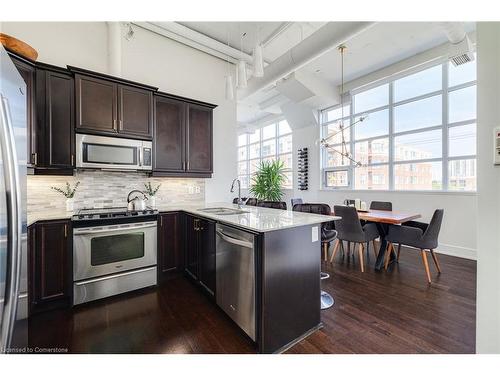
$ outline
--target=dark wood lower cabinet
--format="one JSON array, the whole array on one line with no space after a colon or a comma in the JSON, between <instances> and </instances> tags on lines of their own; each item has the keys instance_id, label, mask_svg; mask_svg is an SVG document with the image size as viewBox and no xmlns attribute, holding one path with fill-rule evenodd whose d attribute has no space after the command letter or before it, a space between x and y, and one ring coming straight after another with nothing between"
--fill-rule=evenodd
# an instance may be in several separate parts
<instances>
[{"instance_id":1,"label":"dark wood lower cabinet","mask_svg":"<svg viewBox=\"0 0 500 375\"><path fill-rule=\"evenodd\" d=\"M159 214L158 225L158 275L159 282L166 280L172 275L183 270L184 260L182 228L183 228L183 217L181 213L177 212Z\"/></svg>"},{"instance_id":2,"label":"dark wood lower cabinet","mask_svg":"<svg viewBox=\"0 0 500 375\"><path fill-rule=\"evenodd\" d=\"M71 305L72 263L72 233L70 220L57 220L51 221L37 222L29 227L28 232L29 266L30 271L29 278L29 286L30 314L58 307L66 307Z\"/></svg>"},{"instance_id":3,"label":"dark wood lower cabinet","mask_svg":"<svg viewBox=\"0 0 500 375\"><path fill-rule=\"evenodd\" d=\"M185 254L186 262L185 269L186 273L207 290L211 295L215 295L215 222L186 214L185 227Z\"/></svg>"}]
</instances>

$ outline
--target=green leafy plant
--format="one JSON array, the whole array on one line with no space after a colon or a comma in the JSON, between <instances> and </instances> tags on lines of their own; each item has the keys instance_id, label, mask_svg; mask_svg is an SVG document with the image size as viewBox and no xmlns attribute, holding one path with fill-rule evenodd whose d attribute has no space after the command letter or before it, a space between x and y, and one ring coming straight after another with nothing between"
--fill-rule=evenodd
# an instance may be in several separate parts
<instances>
[{"instance_id":1,"label":"green leafy plant","mask_svg":"<svg viewBox=\"0 0 500 375\"><path fill-rule=\"evenodd\" d=\"M157 185L154 189L152 186L151 182L147 182L149 183L144 183L145 188L145 192L148 196L152 197L155 196L159 189L161 185L162 184Z\"/></svg>"},{"instance_id":2,"label":"green leafy plant","mask_svg":"<svg viewBox=\"0 0 500 375\"><path fill-rule=\"evenodd\" d=\"M65 189L64 189L57 187L52 187L50 188L57 192L60 193L69 199L73 198L76 192L79 185L80 185L80 181L77 181L73 188L68 181L67 183L66 181Z\"/></svg>"},{"instance_id":3,"label":"green leafy plant","mask_svg":"<svg viewBox=\"0 0 500 375\"><path fill-rule=\"evenodd\" d=\"M284 167L284 162L280 160L273 161L263 161L260 163L258 171L252 176L252 183L249 191L259 200L274 201L280 201L284 195L283 191L281 189L286 177L283 171Z\"/></svg>"}]
</instances>

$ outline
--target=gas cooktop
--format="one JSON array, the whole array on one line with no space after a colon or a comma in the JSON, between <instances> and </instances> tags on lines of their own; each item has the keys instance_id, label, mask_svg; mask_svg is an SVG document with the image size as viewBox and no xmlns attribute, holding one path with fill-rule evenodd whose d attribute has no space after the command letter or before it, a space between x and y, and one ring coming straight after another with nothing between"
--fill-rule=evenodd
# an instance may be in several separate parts
<instances>
[{"instance_id":1,"label":"gas cooktop","mask_svg":"<svg viewBox=\"0 0 500 375\"><path fill-rule=\"evenodd\" d=\"M108 208L92 208L82 209L77 212L77 214L73 215L72 220L76 221L85 220L91 220L123 218L144 217L158 215L158 210L150 208L140 211L128 211L126 207L110 207Z\"/></svg>"}]
</instances>

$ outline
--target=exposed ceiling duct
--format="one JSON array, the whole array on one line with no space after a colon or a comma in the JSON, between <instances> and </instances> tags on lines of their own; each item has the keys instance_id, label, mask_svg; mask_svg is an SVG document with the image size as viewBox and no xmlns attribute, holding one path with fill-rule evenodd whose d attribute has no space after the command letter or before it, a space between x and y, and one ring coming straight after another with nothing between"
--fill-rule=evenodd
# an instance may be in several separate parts
<instances>
[{"instance_id":1,"label":"exposed ceiling duct","mask_svg":"<svg viewBox=\"0 0 500 375\"><path fill-rule=\"evenodd\" d=\"M281 110L287 122L292 130L317 125L318 123L317 119L315 115L316 111L307 105L300 103L296 103L290 102L281 106Z\"/></svg>"},{"instance_id":2,"label":"exposed ceiling duct","mask_svg":"<svg viewBox=\"0 0 500 375\"><path fill-rule=\"evenodd\" d=\"M442 22L439 23L445 34L451 44L449 48L448 57L451 62L456 66L464 64L469 62L474 61L474 57L472 44L465 30L464 23L460 22Z\"/></svg>"},{"instance_id":3,"label":"exposed ceiling duct","mask_svg":"<svg viewBox=\"0 0 500 375\"><path fill-rule=\"evenodd\" d=\"M240 100L250 96L260 90L276 82L302 67L323 54L365 31L373 25L373 22L329 22L274 61L264 69L264 78L249 80L247 88L238 92L238 97Z\"/></svg>"}]
</instances>

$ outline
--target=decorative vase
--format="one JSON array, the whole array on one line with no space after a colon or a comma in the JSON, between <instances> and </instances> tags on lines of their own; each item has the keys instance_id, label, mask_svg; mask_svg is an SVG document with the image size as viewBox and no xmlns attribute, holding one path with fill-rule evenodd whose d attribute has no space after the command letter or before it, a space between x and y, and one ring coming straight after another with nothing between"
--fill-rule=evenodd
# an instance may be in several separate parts
<instances>
[{"instance_id":1,"label":"decorative vase","mask_svg":"<svg viewBox=\"0 0 500 375\"><path fill-rule=\"evenodd\" d=\"M156 197L154 196L150 196L149 199L150 207L154 209L156 208Z\"/></svg>"},{"instance_id":2,"label":"decorative vase","mask_svg":"<svg viewBox=\"0 0 500 375\"><path fill-rule=\"evenodd\" d=\"M72 198L67 198L66 201L66 211L73 211L74 209L74 199Z\"/></svg>"}]
</instances>

